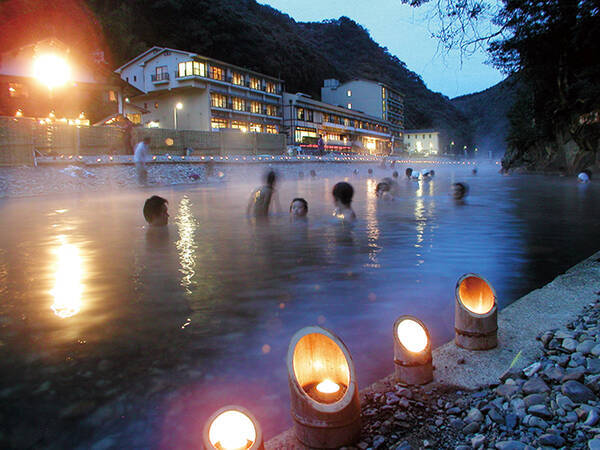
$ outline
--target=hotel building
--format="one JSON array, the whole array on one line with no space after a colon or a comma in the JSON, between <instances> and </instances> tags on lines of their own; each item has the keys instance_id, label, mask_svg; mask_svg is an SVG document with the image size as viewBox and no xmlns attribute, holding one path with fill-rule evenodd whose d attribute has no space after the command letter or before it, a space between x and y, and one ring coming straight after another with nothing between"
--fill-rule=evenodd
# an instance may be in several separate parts
<instances>
[{"instance_id":1,"label":"hotel building","mask_svg":"<svg viewBox=\"0 0 600 450\"><path fill-rule=\"evenodd\" d=\"M361 79L354 80L343 83L336 79L329 79L324 81L324 85L321 89L321 97L322 101L349 109L353 109L361 111L368 115L377 117L388 122L395 147L402 148L402 136L404 125L404 95L383 83Z\"/></svg>"},{"instance_id":2,"label":"hotel building","mask_svg":"<svg viewBox=\"0 0 600 450\"><path fill-rule=\"evenodd\" d=\"M330 104L312 99L309 95L300 93L294 94L284 92L283 99L284 124L288 135L288 144L315 149L319 134L323 135L326 150L332 150L370 154L389 154L391 150L391 134L389 122L378 117L368 115L356 110Z\"/></svg>"},{"instance_id":3,"label":"hotel building","mask_svg":"<svg viewBox=\"0 0 600 450\"><path fill-rule=\"evenodd\" d=\"M162 47L153 47L115 70L123 79L145 94L127 99L125 107L126 116L133 122L152 127L187 130L216 131L222 128L232 128L247 132L280 133L282 124L281 106L283 86L282 80L194 53Z\"/></svg>"}]
</instances>

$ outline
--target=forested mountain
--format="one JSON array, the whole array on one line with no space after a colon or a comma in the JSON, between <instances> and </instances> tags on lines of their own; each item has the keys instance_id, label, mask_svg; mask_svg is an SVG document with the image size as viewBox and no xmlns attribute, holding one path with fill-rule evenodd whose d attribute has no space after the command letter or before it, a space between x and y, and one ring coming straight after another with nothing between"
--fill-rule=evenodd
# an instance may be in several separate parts
<instances>
[{"instance_id":1,"label":"forested mountain","mask_svg":"<svg viewBox=\"0 0 600 450\"><path fill-rule=\"evenodd\" d=\"M480 92L458 97L451 100L452 104L468 117L473 128L473 144L485 152L483 156L487 156L487 151L491 150L496 157L500 157L505 153L507 146L506 139L509 133L510 125L508 117L515 100L520 84L515 76L512 76L494 86Z\"/></svg>"},{"instance_id":2,"label":"forested mountain","mask_svg":"<svg viewBox=\"0 0 600 450\"><path fill-rule=\"evenodd\" d=\"M301 91L319 98L323 79L337 78L343 81L355 78L366 78L384 82L406 94L405 113L406 128L444 128L458 146L471 144L471 127L468 118L443 95L429 91L419 75L409 70L402 61L372 40L367 30L347 17L315 23L300 23L273 8L259 4L254 0L86 0L86 7L73 0L11 0L10 5L21 4L10 13L26 15L27 20L11 21L18 29L12 34L6 29L0 45L15 44L17 38L23 43L52 35L80 51L103 49L112 69L154 45L184 49L282 78L286 83L286 90L293 92ZM6 9L0 3L0 14L6 17ZM407 39L399 29L398 39Z\"/></svg>"}]
</instances>

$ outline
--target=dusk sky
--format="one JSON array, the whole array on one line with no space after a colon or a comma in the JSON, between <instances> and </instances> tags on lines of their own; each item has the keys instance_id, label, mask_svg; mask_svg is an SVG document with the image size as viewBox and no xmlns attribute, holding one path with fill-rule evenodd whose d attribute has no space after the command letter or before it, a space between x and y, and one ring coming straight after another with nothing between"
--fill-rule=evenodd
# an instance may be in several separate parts
<instances>
[{"instance_id":1,"label":"dusk sky","mask_svg":"<svg viewBox=\"0 0 600 450\"><path fill-rule=\"evenodd\" d=\"M401 4L401 0L378 0L374 1L356 0L257 0L293 17L297 22L318 21L346 16L352 19L367 29L374 40L404 62L409 69L420 75L430 90L442 93L450 98L483 90L499 82L504 78L502 74L491 66L484 64L488 56L482 52L464 59L461 66L460 58L457 52L448 54L438 47L438 41L431 36L429 21L426 17L426 8L417 9Z\"/></svg>"}]
</instances>

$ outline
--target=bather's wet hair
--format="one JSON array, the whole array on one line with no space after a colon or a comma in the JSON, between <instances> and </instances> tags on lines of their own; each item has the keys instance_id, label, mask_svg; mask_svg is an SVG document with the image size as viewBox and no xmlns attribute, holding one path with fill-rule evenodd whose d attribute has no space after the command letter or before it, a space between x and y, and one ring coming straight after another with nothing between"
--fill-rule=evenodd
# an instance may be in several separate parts
<instances>
[{"instance_id":1,"label":"bather's wet hair","mask_svg":"<svg viewBox=\"0 0 600 450\"><path fill-rule=\"evenodd\" d=\"M380 196L385 192L389 192L391 189L390 185L386 182L379 182L376 186L375 192L376 196Z\"/></svg>"},{"instance_id":2,"label":"bather's wet hair","mask_svg":"<svg viewBox=\"0 0 600 450\"><path fill-rule=\"evenodd\" d=\"M344 182L338 182L334 187L332 192L334 199L338 200L341 204L349 207L352 201L354 190L351 184Z\"/></svg>"},{"instance_id":3,"label":"bather's wet hair","mask_svg":"<svg viewBox=\"0 0 600 450\"><path fill-rule=\"evenodd\" d=\"M149 224L157 215L162 214L163 206L169 202L167 200L159 196L154 195L146 200L143 209L143 214L145 219Z\"/></svg>"},{"instance_id":4,"label":"bather's wet hair","mask_svg":"<svg viewBox=\"0 0 600 450\"><path fill-rule=\"evenodd\" d=\"M398 178L399 175L397 171L394 171L392 175L393 178Z\"/></svg>"},{"instance_id":5,"label":"bather's wet hair","mask_svg":"<svg viewBox=\"0 0 600 450\"><path fill-rule=\"evenodd\" d=\"M303 204L307 212L308 212L308 205L307 201L303 198L295 198L291 201L290 205L290 209L289 207L290 212L291 212L293 204L297 201Z\"/></svg>"},{"instance_id":6,"label":"bather's wet hair","mask_svg":"<svg viewBox=\"0 0 600 450\"><path fill-rule=\"evenodd\" d=\"M405 174L407 178L411 178L413 171L413 169L412 168L408 168L405 170Z\"/></svg>"}]
</instances>

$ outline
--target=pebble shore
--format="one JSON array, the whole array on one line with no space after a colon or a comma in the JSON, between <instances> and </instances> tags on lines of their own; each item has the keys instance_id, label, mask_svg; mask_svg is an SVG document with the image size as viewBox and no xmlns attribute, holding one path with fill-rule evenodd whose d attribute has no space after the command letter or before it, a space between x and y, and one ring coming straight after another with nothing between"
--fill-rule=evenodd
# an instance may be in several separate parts
<instances>
[{"instance_id":1,"label":"pebble shore","mask_svg":"<svg viewBox=\"0 0 600 450\"><path fill-rule=\"evenodd\" d=\"M516 450L538 448L555 448L600 449L600 298L588 305L578 317L561 329L549 330L538 337L539 345L543 347L543 356L523 370L508 369L495 384L476 391L468 392L447 388L410 387L394 384L384 391L366 395L362 407L363 424L362 439L356 446L347 449L402 449L435 448Z\"/></svg>"}]
</instances>

